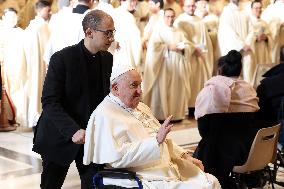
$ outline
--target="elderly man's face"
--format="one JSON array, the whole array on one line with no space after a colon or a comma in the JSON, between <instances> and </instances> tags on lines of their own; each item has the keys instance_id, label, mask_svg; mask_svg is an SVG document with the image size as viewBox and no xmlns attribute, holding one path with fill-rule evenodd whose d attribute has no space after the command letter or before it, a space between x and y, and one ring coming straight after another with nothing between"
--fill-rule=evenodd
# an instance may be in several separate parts
<instances>
[{"instance_id":1,"label":"elderly man's face","mask_svg":"<svg viewBox=\"0 0 284 189\"><path fill-rule=\"evenodd\" d=\"M123 103L129 108L136 108L141 100L142 92L141 88L141 84L142 80L140 74L135 70L131 70L129 71L123 75L123 78L118 82L116 90L116 94Z\"/></svg>"}]
</instances>

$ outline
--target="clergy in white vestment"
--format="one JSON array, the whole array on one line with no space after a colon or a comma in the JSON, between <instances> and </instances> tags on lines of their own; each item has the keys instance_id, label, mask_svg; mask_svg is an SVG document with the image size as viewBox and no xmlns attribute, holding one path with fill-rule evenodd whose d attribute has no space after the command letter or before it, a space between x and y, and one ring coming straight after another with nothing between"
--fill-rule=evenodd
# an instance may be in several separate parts
<instances>
[{"instance_id":1,"label":"clergy in white vestment","mask_svg":"<svg viewBox=\"0 0 284 189\"><path fill-rule=\"evenodd\" d=\"M137 25L140 31L142 37L144 30L145 27L149 19L150 13L149 2L144 0L138 0L137 3L137 5L135 9L134 15L136 19Z\"/></svg>"},{"instance_id":2,"label":"clergy in white vestment","mask_svg":"<svg viewBox=\"0 0 284 189\"><path fill-rule=\"evenodd\" d=\"M141 40L141 36L139 28L137 26L135 18L132 13L135 9L135 5L136 7L137 0L123 0L122 2L121 0L121 5L117 8L114 9L114 17L113 17L116 30L115 37L115 41L118 42L119 47L118 47L114 53L114 60L121 62L126 64L127 63L136 68L139 68L141 63L141 53L142 47Z\"/></svg>"},{"instance_id":3,"label":"clergy in white vestment","mask_svg":"<svg viewBox=\"0 0 284 189\"><path fill-rule=\"evenodd\" d=\"M175 18L175 14L174 10L169 8L170 9L164 9L164 23L160 25L160 27L155 29L148 43L143 79L143 89L144 93L143 98L143 102L150 107L155 117L159 120L165 120L169 115L173 115L173 120L181 120L185 118L185 110L187 109L188 99L191 92L190 85L190 81L188 78L191 74L190 70L191 68L189 61L190 58L195 49L193 45L185 37L183 32L177 28L173 27L173 23Z\"/></svg>"},{"instance_id":4,"label":"clergy in white vestment","mask_svg":"<svg viewBox=\"0 0 284 189\"><path fill-rule=\"evenodd\" d=\"M209 0L208 5L209 3L209 12L211 12L219 17L220 16L222 12L224 7L228 4L228 0Z\"/></svg>"},{"instance_id":5,"label":"clergy in white vestment","mask_svg":"<svg viewBox=\"0 0 284 189\"><path fill-rule=\"evenodd\" d=\"M271 33L268 24L260 18L262 9L262 4L260 0L257 0L253 1L251 6L250 25L250 30L248 38L249 38L251 48L254 54L256 64L271 64L272 62L272 52L273 43Z\"/></svg>"},{"instance_id":6,"label":"clergy in white vestment","mask_svg":"<svg viewBox=\"0 0 284 189\"><path fill-rule=\"evenodd\" d=\"M238 6L239 0L231 0L229 4L224 8L219 20L218 39L220 50L222 56L226 55L230 50L236 50L242 53L243 57L243 70L242 68L243 73L242 75L244 80L248 82L253 86L255 74L256 64L254 60L254 56L248 41L247 42L249 31L249 16L241 12Z\"/></svg>"},{"instance_id":7,"label":"clergy in white vestment","mask_svg":"<svg viewBox=\"0 0 284 189\"><path fill-rule=\"evenodd\" d=\"M31 19L29 26L25 30L25 35L24 39L25 47L25 53L27 65L27 77L28 79L26 84L26 88L28 96L28 122L26 126L31 127L35 126L40 115L42 111L41 102L41 97L43 84L46 72L46 65L43 59L43 55L45 50L46 45L49 39L50 33L48 26L48 21L50 17L51 9L51 4L46 1L38 1L35 6L36 11L37 15L32 21Z\"/></svg>"},{"instance_id":8,"label":"clergy in white vestment","mask_svg":"<svg viewBox=\"0 0 284 189\"><path fill-rule=\"evenodd\" d=\"M22 126L26 126L27 122L27 95L25 89L26 82L27 78L26 71L26 61L24 51L24 43L23 45L24 32L20 27L16 27L17 21L17 11L12 8L6 8L4 12L2 23L0 27L0 60L1 64L2 80L3 88L5 88L9 99L11 100L9 106L7 116L8 120L15 121Z\"/></svg>"},{"instance_id":9,"label":"clergy in white vestment","mask_svg":"<svg viewBox=\"0 0 284 189\"><path fill-rule=\"evenodd\" d=\"M184 13L177 17L174 23L174 26L180 29L185 32L185 36L187 40L193 43L195 47L195 51L192 55L188 61L191 66L191 75L188 75L188 80L190 80L191 88L191 96L188 97L188 107L193 108L195 103L196 96L203 87L204 83L212 76L214 64L213 49L210 37L208 33L207 29L205 25L200 18L194 15L195 10L196 8L195 4L195 0L185 0L183 10L184 8Z\"/></svg>"},{"instance_id":10,"label":"clergy in white vestment","mask_svg":"<svg viewBox=\"0 0 284 189\"><path fill-rule=\"evenodd\" d=\"M143 46L147 47L147 43L151 36L151 35L155 29L155 27L159 27L159 24L163 23L163 19L164 11L163 12L164 5L164 1L162 0L150 0L149 2L150 16L149 20L144 29L143 37L142 38Z\"/></svg>"},{"instance_id":11,"label":"clergy in white vestment","mask_svg":"<svg viewBox=\"0 0 284 189\"><path fill-rule=\"evenodd\" d=\"M180 189L184 188L189 189L219 189L221 187L217 179L212 175L202 172L203 167L202 162L192 157L182 148L177 145L171 140L166 138L172 126L170 123L171 116L170 115L161 126L158 121L151 112L148 106L140 102L142 93L141 88L142 79L139 73L131 67L122 66L116 67L114 65L111 77L111 91L100 104L92 114L89 120L86 132L85 139L83 163L88 165L92 162L98 164L104 164L109 168L124 168L136 172L138 176L142 181L144 188L157 189ZM136 181L129 180L109 179L103 179L104 185L117 185L127 187L135 187Z\"/></svg>"},{"instance_id":12,"label":"clergy in white vestment","mask_svg":"<svg viewBox=\"0 0 284 189\"><path fill-rule=\"evenodd\" d=\"M269 5L263 12L261 18L269 24L269 28L270 28L273 40L272 58L272 62L277 64L280 63L280 50L281 48L284 44L284 0L277 0L276 2Z\"/></svg>"},{"instance_id":13,"label":"clergy in white vestment","mask_svg":"<svg viewBox=\"0 0 284 189\"><path fill-rule=\"evenodd\" d=\"M213 71L213 75L216 75L217 65L218 58L220 57L220 52L217 38L218 26L219 22L219 18L215 13L210 11L209 7L209 3L205 0L201 0L196 2L196 9L194 14L200 18L205 24L211 40L213 49L214 61Z\"/></svg>"},{"instance_id":14,"label":"clergy in white vestment","mask_svg":"<svg viewBox=\"0 0 284 189\"><path fill-rule=\"evenodd\" d=\"M239 0L239 1L238 5L240 10L243 14L250 15L251 13L251 2L252 4L253 0Z\"/></svg>"},{"instance_id":15,"label":"clergy in white vestment","mask_svg":"<svg viewBox=\"0 0 284 189\"><path fill-rule=\"evenodd\" d=\"M159 28L160 24L164 23L163 22L163 17L164 13L163 9L164 5L164 1L162 0L151 0L147 3L149 3L149 7L150 15L149 20L146 25L143 32L142 37L142 52L141 59L142 63L141 68L142 73L144 69L147 50L147 48L148 42L155 28Z\"/></svg>"}]
</instances>

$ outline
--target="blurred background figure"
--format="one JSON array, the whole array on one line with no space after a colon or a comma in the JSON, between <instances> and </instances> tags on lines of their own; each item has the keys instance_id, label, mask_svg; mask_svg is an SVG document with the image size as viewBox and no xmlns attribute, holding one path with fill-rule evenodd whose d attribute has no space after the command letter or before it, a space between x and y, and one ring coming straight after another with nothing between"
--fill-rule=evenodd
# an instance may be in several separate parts
<instances>
[{"instance_id":1,"label":"blurred background figure","mask_svg":"<svg viewBox=\"0 0 284 189\"><path fill-rule=\"evenodd\" d=\"M48 22L50 18L51 14L51 5L48 1L42 0L38 0L34 5L36 13L35 19L33 19L25 30L25 36L24 40L26 61L27 65L27 71L26 92L28 97L27 120L26 126L31 127L35 126L37 122L42 110L41 101L42 89L44 80L46 73L47 68L45 63L43 59L44 52L48 41L50 36L50 31L48 26Z\"/></svg>"},{"instance_id":2,"label":"blurred background figure","mask_svg":"<svg viewBox=\"0 0 284 189\"><path fill-rule=\"evenodd\" d=\"M201 18L200 18L194 14L196 9L196 4L195 0L185 0L183 8L184 12L175 20L174 25L175 26L185 32L185 36L187 40L194 44L195 48L195 52L192 55L188 61L191 67L191 75L187 76L190 81L191 89L191 96L188 96L188 100L189 116L193 116L195 101L198 93L203 87L205 82L212 77L214 64L214 60L212 43L207 29L204 23Z\"/></svg>"},{"instance_id":3,"label":"blurred background figure","mask_svg":"<svg viewBox=\"0 0 284 189\"><path fill-rule=\"evenodd\" d=\"M116 30L115 36L115 40L118 44L116 49L114 53L114 59L124 64L127 64L132 66L135 68L139 69L141 62L141 51L142 47L141 42L141 36L140 31L136 23L136 20L134 16L136 4L137 4L137 0L122 0L120 6L114 10L114 22Z\"/></svg>"},{"instance_id":4,"label":"blurred background figure","mask_svg":"<svg viewBox=\"0 0 284 189\"><path fill-rule=\"evenodd\" d=\"M149 40L145 64L143 88L144 92L143 99L145 104L147 104L151 109L156 118L161 121L165 120L169 115L173 116L173 121L182 121L185 117L185 111L187 107L187 102L191 92L189 76L191 68L188 62L195 50L194 46L185 37L183 31L174 27L173 25L175 18L175 13L173 9L169 8L164 9L164 21L159 28L155 28L153 33Z\"/></svg>"},{"instance_id":5,"label":"blurred background figure","mask_svg":"<svg viewBox=\"0 0 284 189\"><path fill-rule=\"evenodd\" d=\"M12 121L13 123L18 122L22 126L26 126L26 122L27 112L26 113L27 105L27 98L25 90L26 80L27 77L26 72L26 63L24 51L24 46L23 42L24 36L24 32L21 28L17 27L17 23L18 19L17 12L14 8L9 7L4 10L4 14L2 17L2 24L0 30L0 57L2 73L3 73L2 78L4 84L5 82L5 87L7 94L9 102L8 115L8 120Z\"/></svg>"}]
</instances>

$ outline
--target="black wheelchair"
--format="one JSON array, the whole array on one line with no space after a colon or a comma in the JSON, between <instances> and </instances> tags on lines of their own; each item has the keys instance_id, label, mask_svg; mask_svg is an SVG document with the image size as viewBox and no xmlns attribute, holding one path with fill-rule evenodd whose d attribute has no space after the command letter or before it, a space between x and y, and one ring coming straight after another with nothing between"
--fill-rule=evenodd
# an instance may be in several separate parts
<instances>
[{"instance_id":1,"label":"black wheelchair","mask_svg":"<svg viewBox=\"0 0 284 189\"><path fill-rule=\"evenodd\" d=\"M129 171L125 169L104 169L99 171L94 175L93 179L94 189L143 189L143 186L141 181L138 177L135 172ZM133 180L137 182L137 187L128 188L119 186L111 185L104 185L103 180L104 178L117 179L126 179Z\"/></svg>"}]
</instances>

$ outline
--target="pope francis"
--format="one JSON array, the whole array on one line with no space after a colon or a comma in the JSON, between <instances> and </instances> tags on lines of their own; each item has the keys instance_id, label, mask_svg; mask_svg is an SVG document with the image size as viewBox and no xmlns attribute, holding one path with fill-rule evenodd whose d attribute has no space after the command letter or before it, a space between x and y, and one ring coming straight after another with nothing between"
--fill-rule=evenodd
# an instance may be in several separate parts
<instances>
[{"instance_id":1,"label":"pope francis","mask_svg":"<svg viewBox=\"0 0 284 189\"><path fill-rule=\"evenodd\" d=\"M142 182L144 188L157 189L219 189L221 187L217 179L212 175L204 173L202 162L192 157L183 149L166 137L170 131L172 126L170 123L172 116L169 116L161 126L158 121L153 115L148 107L140 101L142 93L141 88L141 77L137 71L130 67L121 65L122 66L114 66L111 78L111 91L92 114L87 127L84 150L84 164L89 164L92 162L98 164L104 164L108 167L113 168L126 168L137 173ZM135 187L137 183L130 180L104 179L104 185L116 185L124 187Z\"/></svg>"}]
</instances>

